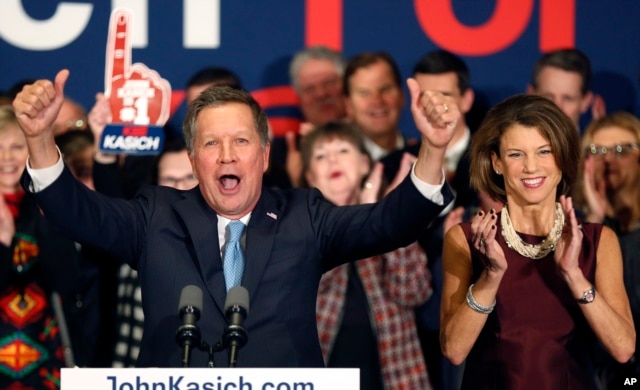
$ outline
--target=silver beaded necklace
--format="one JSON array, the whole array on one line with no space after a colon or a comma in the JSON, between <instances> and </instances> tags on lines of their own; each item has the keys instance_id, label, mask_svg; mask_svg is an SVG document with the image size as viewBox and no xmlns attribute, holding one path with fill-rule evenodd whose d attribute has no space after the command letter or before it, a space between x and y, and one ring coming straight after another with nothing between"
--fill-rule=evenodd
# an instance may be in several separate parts
<instances>
[{"instance_id":1,"label":"silver beaded necklace","mask_svg":"<svg viewBox=\"0 0 640 390\"><path fill-rule=\"evenodd\" d=\"M564 223L564 215L560 203L556 203L555 218L553 227L545 239L539 244L531 244L525 243L515 230L512 224L506 205L502 208L501 215L502 234L508 247L514 250L523 256L533 259L540 259L545 257L551 252L555 250L557 242L561 236Z\"/></svg>"}]
</instances>

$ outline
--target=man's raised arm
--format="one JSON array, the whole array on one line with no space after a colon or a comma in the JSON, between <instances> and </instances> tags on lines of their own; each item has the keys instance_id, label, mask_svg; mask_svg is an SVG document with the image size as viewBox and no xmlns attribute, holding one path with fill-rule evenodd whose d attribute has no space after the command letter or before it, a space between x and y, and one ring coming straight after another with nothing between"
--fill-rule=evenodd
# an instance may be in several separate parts
<instances>
[{"instance_id":1,"label":"man's raised arm","mask_svg":"<svg viewBox=\"0 0 640 390\"><path fill-rule=\"evenodd\" d=\"M461 114L452 97L433 91L420 91L417 81L411 78L406 81L411 97L411 110L415 124L422 136L422 141L417 160L414 167L414 173L419 180L431 185L441 185L444 181L444 157L447 146L453 136L457 121L461 118Z\"/></svg>"},{"instance_id":2,"label":"man's raised arm","mask_svg":"<svg viewBox=\"0 0 640 390\"><path fill-rule=\"evenodd\" d=\"M60 158L55 142L52 125L58 115L64 99L64 87L69 75L69 71L65 69L57 73L54 83L49 80L39 80L32 84L24 86L22 90L13 101L13 107L21 128L25 135L29 152L28 167L35 169L40 169L54 166Z\"/></svg>"}]
</instances>

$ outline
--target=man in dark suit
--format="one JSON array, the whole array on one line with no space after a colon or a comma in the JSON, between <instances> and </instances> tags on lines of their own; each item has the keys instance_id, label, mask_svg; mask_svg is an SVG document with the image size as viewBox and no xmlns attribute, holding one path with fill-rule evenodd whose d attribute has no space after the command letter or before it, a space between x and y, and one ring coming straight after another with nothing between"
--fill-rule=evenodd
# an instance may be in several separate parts
<instances>
[{"instance_id":1,"label":"man in dark suit","mask_svg":"<svg viewBox=\"0 0 640 390\"><path fill-rule=\"evenodd\" d=\"M316 327L315 304L319 279L323 272L342 263L389 251L413 242L453 196L443 178L443 155L461 113L452 99L439 93L420 91L415 80L408 80L414 118L423 138L421 149L411 175L378 204L338 207L325 200L317 190L271 190L263 186L262 177L268 166L270 149L266 115L248 93L224 87L213 87L202 93L191 105L184 123L185 138L194 172L200 183L195 189L184 191L161 187L147 187L133 200L112 199L88 190L74 179L61 160L50 128L64 97L63 91L69 72L62 69L53 81L41 80L25 87L12 103L29 146L29 158L23 184L36 198L45 215L77 241L90 243L109 250L139 270L146 324L137 366L180 366L181 351L175 340L176 330L181 323L178 314L179 294L185 285L196 285L203 290L203 311L198 324L204 340L212 344L220 338L227 323L224 308L226 293L223 259L226 225L238 219L247 225L241 240L246 262L241 282L251 296L251 309L244 323L250 337L238 360L238 367L322 367L323 363ZM196 350L192 355L192 366L201 367L207 365L207 353ZM227 365L226 355L216 354L216 366Z\"/></svg>"}]
</instances>

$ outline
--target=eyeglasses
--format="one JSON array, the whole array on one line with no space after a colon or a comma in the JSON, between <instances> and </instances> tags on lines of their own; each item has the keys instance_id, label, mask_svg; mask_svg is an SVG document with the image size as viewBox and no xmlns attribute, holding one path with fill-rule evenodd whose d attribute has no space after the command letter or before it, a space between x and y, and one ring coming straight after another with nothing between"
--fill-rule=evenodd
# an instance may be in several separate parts
<instances>
[{"instance_id":1,"label":"eyeglasses","mask_svg":"<svg viewBox=\"0 0 640 390\"><path fill-rule=\"evenodd\" d=\"M181 184L189 185L193 185L197 184L197 178L193 174L189 174L182 177L160 176L158 179L158 184L163 186L167 186L176 188Z\"/></svg>"},{"instance_id":2,"label":"eyeglasses","mask_svg":"<svg viewBox=\"0 0 640 390\"><path fill-rule=\"evenodd\" d=\"M612 153L615 158L619 158L626 155L630 153L634 150L640 150L640 145L636 143L627 143L625 144L617 144L611 147L596 145L592 144L587 147L587 153L597 158L604 158L608 153Z\"/></svg>"}]
</instances>

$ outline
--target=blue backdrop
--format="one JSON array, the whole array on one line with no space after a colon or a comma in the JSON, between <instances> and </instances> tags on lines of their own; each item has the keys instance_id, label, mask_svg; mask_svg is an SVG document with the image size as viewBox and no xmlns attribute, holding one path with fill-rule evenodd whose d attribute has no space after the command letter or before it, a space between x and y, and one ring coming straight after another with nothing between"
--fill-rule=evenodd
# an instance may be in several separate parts
<instances>
[{"instance_id":1,"label":"blue backdrop","mask_svg":"<svg viewBox=\"0 0 640 390\"><path fill-rule=\"evenodd\" d=\"M240 76L246 89L260 96L271 117L296 117L298 113L291 98L287 68L292 53L308 45L324 44L340 50L348 57L364 50L384 50L395 57L404 76L409 76L414 63L423 54L440 46L461 55L471 68L473 86L480 100L489 106L510 95L524 91L534 62L544 50L575 45L590 56L594 71L593 90L604 97L609 111L625 109L636 114L640 112L638 101L640 51L636 40L640 35L640 2L633 0L423 0L408 1L388 0L235 0L231 1L209 0L157 1L139 0L87 1L43 1L1 0L0 8L0 90L6 90L21 79L52 78L59 69L68 68L72 73L65 92L89 109L92 105L95 93L104 90L105 47L111 8L124 5L135 11L136 37L132 62L142 62L169 81L178 101L188 77L199 68L209 65L229 67ZM416 135L406 108L402 120L402 130L409 136ZM172 121L179 124L185 108L182 103Z\"/></svg>"}]
</instances>

